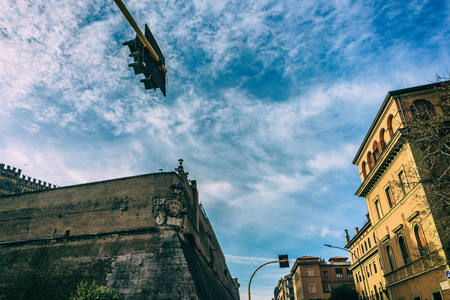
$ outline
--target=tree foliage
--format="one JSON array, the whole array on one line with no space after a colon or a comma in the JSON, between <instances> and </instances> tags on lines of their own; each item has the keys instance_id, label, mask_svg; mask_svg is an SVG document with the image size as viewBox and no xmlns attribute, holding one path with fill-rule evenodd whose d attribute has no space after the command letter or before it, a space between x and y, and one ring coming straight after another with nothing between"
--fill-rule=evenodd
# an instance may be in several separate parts
<instances>
[{"instance_id":1,"label":"tree foliage","mask_svg":"<svg viewBox=\"0 0 450 300\"><path fill-rule=\"evenodd\" d=\"M104 286L98 286L94 281L89 286L87 282L82 282L77 286L77 290L75 294L72 294L69 300L118 300L122 299L121 295L117 293L114 289L109 289Z\"/></svg>"},{"instance_id":2,"label":"tree foliage","mask_svg":"<svg viewBox=\"0 0 450 300\"><path fill-rule=\"evenodd\" d=\"M331 298L330 296L329 300L358 300L359 298L359 294L353 288L344 285L334 288L331 293Z\"/></svg>"},{"instance_id":3,"label":"tree foliage","mask_svg":"<svg viewBox=\"0 0 450 300\"><path fill-rule=\"evenodd\" d=\"M5 299L6 297L4 293L5 284L4 286L4 284L0 284L0 300Z\"/></svg>"},{"instance_id":4,"label":"tree foliage","mask_svg":"<svg viewBox=\"0 0 450 300\"><path fill-rule=\"evenodd\" d=\"M439 105L432 106L424 101L417 100L413 102L410 109L411 117L407 120L407 124L406 128L402 130L403 135L410 141L412 148L419 150L414 152L421 155L416 157L417 165L421 175L420 182L423 186L426 192L427 198L426 202L434 219L442 244L444 250L448 259L450 255L450 83L449 78L445 78L437 76L438 83L435 90L436 102Z\"/></svg>"}]
</instances>

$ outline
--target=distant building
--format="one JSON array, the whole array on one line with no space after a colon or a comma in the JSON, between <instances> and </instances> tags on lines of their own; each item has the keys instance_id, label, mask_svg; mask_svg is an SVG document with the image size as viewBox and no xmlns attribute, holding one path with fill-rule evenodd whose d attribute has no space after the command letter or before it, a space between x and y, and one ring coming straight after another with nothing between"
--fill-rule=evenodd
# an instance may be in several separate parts
<instances>
[{"instance_id":1,"label":"distant building","mask_svg":"<svg viewBox=\"0 0 450 300\"><path fill-rule=\"evenodd\" d=\"M9 165L5 167L5 163L0 163L0 197L4 195L19 194L25 192L52 189L57 187L52 184L26 176L21 174L21 170L14 167L9 166Z\"/></svg>"},{"instance_id":2,"label":"distant building","mask_svg":"<svg viewBox=\"0 0 450 300\"><path fill-rule=\"evenodd\" d=\"M295 295L294 293L292 276L289 274L279 280L277 285L274 291L275 300L293 300L295 299Z\"/></svg>"},{"instance_id":3,"label":"distant building","mask_svg":"<svg viewBox=\"0 0 450 300\"><path fill-rule=\"evenodd\" d=\"M326 299L330 298L332 290L339 286L346 285L355 288L352 272L350 270L350 262L347 262L347 257L335 257L331 258L327 261L323 260L318 257L310 256L298 257L291 271L291 274L293 281L294 292L296 300L303 300Z\"/></svg>"},{"instance_id":4,"label":"distant building","mask_svg":"<svg viewBox=\"0 0 450 300\"><path fill-rule=\"evenodd\" d=\"M369 211L370 220L356 236L347 243L347 248L358 257L352 257L352 271L357 272L360 260L363 268L360 280L370 279L374 276L373 282L368 282L368 295L370 299L377 299L376 290L385 285L390 299L401 300L450 299L449 282L446 278L444 271L449 269L450 237L449 201L450 177L450 107L449 82L444 82L389 92L381 106L352 163L358 166L362 182L356 193L357 196L364 197ZM379 262L384 276L384 281L369 270L370 266L377 267ZM376 245L376 249L364 245L370 241ZM358 290L363 290L362 284L357 283Z\"/></svg>"},{"instance_id":5,"label":"distant building","mask_svg":"<svg viewBox=\"0 0 450 300\"><path fill-rule=\"evenodd\" d=\"M359 230L357 226L355 229L355 236L350 240L347 230L345 232L347 245L345 246L349 251L351 259L351 263L350 270L353 272L356 289L359 294L365 299L386 299L386 285L380 259L375 237L369 217L369 215L366 215L366 222L363 227Z\"/></svg>"},{"instance_id":6,"label":"distant building","mask_svg":"<svg viewBox=\"0 0 450 300\"><path fill-rule=\"evenodd\" d=\"M67 299L81 281L95 282L113 289L122 294L124 300L158 299L239 300L238 281L230 276L224 255L211 225L199 202L196 180L189 180L181 164L172 172L163 172L51 189L39 185L38 191L0 196L0 283L5 284L6 299L22 300ZM29 187L17 180L19 172L7 167L1 178L24 189Z\"/></svg>"}]
</instances>

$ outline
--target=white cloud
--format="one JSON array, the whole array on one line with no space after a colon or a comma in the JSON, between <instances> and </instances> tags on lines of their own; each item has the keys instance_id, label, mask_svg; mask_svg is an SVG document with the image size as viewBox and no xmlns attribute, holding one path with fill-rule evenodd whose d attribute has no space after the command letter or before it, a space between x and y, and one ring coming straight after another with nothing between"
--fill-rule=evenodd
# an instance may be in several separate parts
<instances>
[{"instance_id":1,"label":"white cloud","mask_svg":"<svg viewBox=\"0 0 450 300\"><path fill-rule=\"evenodd\" d=\"M114 3L106 1L0 1L0 133L3 138L0 147L2 162L22 168L24 173L60 185L72 184L173 169L178 158L184 158L186 169L198 183L201 199L227 253L246 253L239 257L229 256L229 262L246 266L244 262L272 256L280 247L301 256L305 250L320 252L323 240L342 241L339 228L360 223L347 217L348 210L365 212L364 202L349 200L360 181L357 170L350 163L380 104L389 90L427 83L448 63L448 32L430 27L426 34L416 38L410 28L422 30L416 20L429 9L430 2L369 3L365 1L246 1L204 0L155 2L131 0L126 4L141 27L147 21L164 53L169 74L168 97L163 99L159 92L144 91L139 79L127 65L131 62L128 51L121 43L135 36ZM426 15L429 22L435 24L450 17L437 11ZM271 287L255 297L267 299L276 282L265 281L258 288ZM238 277L249 271L239 269ZM388 23L386 17L397 16Z\"/></svg>"},{"instance_id":2,"label":"white cloud","mask_svg":"<svg viewBox=\"0 0 450 300\"><path fill-rule=\"evenodd\" d=\"M314 170L321 173L333 170L337 172L340 172L349 168L353 166L350 163L353 157L357 150L357 145L333 145L334 149L319 153L316 154L313 159L307 161L307 166Z\"/></svg>"}]
</instances>

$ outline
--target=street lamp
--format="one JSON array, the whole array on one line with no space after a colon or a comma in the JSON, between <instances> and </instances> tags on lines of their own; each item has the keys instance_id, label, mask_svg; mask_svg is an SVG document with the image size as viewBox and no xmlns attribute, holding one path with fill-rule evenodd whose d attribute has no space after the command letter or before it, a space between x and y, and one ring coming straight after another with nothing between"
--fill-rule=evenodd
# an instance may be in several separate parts
<instances>
[{"instance_id":1,"label":"street lamp","mask_svg":"<svg viewBox=\"0 0 450 300\"><path fill-rule=\"evenodd\" d=\"M274 263L278 263L280 264L280 268L284 268L289 267L289 260L287 255L279 255L279 260L267 262L257 268L253 273L249 281L248 288L248 299L251 300L250 286L253 278L256 272L264 266L270 264Z\"/></svg>"},{"instance_id":2,"label":"street lamp","mask_svg":"<svg viewBox=\"0 0 450 300\"><path fill-rule=\"evenodd\" d=\"M346 251L351 254L355 257L357 258L359 266L360 266L361 273L363 277L364 290L366 295L365 296L365 297L369 297L368 296L366 285L366 276L365 278L361 262L359 258L352 252L345 248L335 246L327 244L325 244L323 245L332 248L334 248Z\"/></svg>"}]
</instances>

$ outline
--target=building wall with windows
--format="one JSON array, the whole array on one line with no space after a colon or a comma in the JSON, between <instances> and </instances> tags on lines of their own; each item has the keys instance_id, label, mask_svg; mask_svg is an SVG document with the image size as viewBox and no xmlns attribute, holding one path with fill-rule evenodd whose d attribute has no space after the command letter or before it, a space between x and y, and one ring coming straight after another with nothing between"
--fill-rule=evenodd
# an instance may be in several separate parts
<instances>
[{"instance_id":1,"label":"building wall with windows","mask_svg":"<svg viewBox=\"0 0 450 300\"><path fill-rule=\"evenodd\" d=\"M450 299L450 292L441 290L440 283L446 281L444 271L448 266L446 251L448 251L448 242L444 246L442 238L448 234L448 220L442 223L438 216L441 212L431 209L431 194L425 179L430 178L430 168L425 166L423 147L417 147L417 135L406 134L416 125L431 121L432 116L441 115L444 122L446 117L440 105L445 96L436 89L442 84L435 84L389 92L357 153L353 163L358 166L362 182L356 194L365 198L370 217L370 228L364 228L374 237L387 289L391 299ZM361 251L362 241L355 241L347 247L351 250ZM444 160L444 165L439 165L440 169L449 169ZM411 136L415 136L416 140L412 140Z\"/></svg>"},{"instance_id":2,"label":"building wall with windows","mask_svg":"<svg viewBox=\"0 0 450 300\"><path fill-rule=\"evenodd\" d=\"M347 285L354 288L353 275L349 269L350 265L346 257L337 257L331 258L327 261L313 256L298 257L291 271L291 275L293 280L293 287L296 300L325 299L330 298L332 289L342 285Z\"/></svg>"},{"instance_id":3,"label":"building wall with windows","mask_svg":"<svg viewBox=\"0 0 450 300\"><path fill-rule=\"evenodd\" d=\"M357 292L364 298L373 299L386 299L386 285L381 266L381 262L374 232L368 215L366 215L366 222L361 229L355 228L355 235L351 240L346 229L345 231L347 244L346 247L349 251L351 260L351 264L350 271L352 271Z\"/></svg>"},{"instance_id":4,"label":"building wall with windows","mask_svg":"<svg viewBox=\"0 0 450 300\"><path fill-rule=\"evenodd\" d=\"M292 276L289 274L282 278L278 281L277 286L274 291L275 300L293 300L295 299Z\"/></svg>"}]
</instances>

